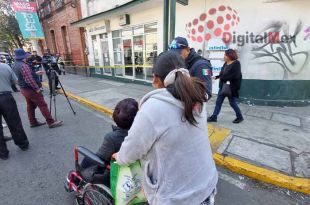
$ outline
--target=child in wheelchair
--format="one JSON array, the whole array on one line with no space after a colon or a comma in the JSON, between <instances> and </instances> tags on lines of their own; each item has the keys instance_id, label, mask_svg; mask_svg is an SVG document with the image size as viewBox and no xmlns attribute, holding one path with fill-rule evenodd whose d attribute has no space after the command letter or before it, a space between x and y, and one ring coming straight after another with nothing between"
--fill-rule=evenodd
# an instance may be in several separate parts
<instances>
[{"instance_id":1,"label":"child in wheelchair","mask_svg":"<svg viewBox=\"0 0 310 205\"><path fill-rule=\"evenodd\" d=\"M119 102L116 106L113 113L113 119L116 125L112 125L112 129L113 131L105 135L102 145L96 153L97 156L104 161L106 166L109 166L112 155L120 150L121 145L125 138L128 134L128 130L129 130L133 122L135 117L138 110L138 103L135 99L128 98ZM84 172L92 175L91 181L98 181L103 180L104 184L109 187L110 183L109 171L104 167L102 167L93 162L90 158L85 157L81 164L81 168L85 170Z\"/></svg>"},{"instance_id":2,"label":"child in wheelchair","mask_svg":"<svg viewBox=\"0 0 310 205\"><path fill-rule=\"evenodd\" d=\"M116 106L113 113L113 119L116 125L112 125L112 131L105 135L102 144L96 153L96 154L83 147L77 147L75 150L75 158L76 170L70 171L65 182L65 189L69 192L74 191L78 195L83 193L83 187L88 184L102 184L109 188L110 186L110 172L109 168L110 162L112 155L120 150L121 145L126 137L131 126L138 111L138 103L135 99L128 98L119 102ZM84 158L80 164L77 156L80 154L84 156Z\"/></svg>"}]
</instances>

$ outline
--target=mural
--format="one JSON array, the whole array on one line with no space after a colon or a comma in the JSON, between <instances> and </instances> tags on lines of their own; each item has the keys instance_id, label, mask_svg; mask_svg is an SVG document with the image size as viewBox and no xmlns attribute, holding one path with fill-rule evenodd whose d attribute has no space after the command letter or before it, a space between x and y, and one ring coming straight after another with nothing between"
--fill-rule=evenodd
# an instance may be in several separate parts
<instances>
[{"instance_id":1,"label":"mural","mask_svg":"<svg viewBox=\"0 0 310 205\"><path fill-rule=\"evenodd\" d=\"M268 35L260 35L265 37L262 39L265 43L263 45L257 44L252 47L252 54L254 55L254 59L259 59L259 63L264 64L269 64L272 66L277 66L283 70L283 80L288 80L291 75L296 75L300 73L305 67L308 61L309 57L308 51L300 49L298 46L298 41L295 39L300 35L303 26L301 20L295 25L294 33L291 34L289 29L290 25L286 22L273 22L266 26L261 33L268 33Z\"/></svg>"},{"instance_id":2,"label":"mural","mask_svg":"<svg viewBox=\"0 0 310 205\"><path fill-rule=\"evenodd\" d=\"M231 32L232 28L238 25L240 21L240 18L237 11L229 6L222 5L217 8L210 8L207 12L203 13L197 18L194 19L186 24L187 37L193 41L201 43L204 41L208 41L213 38L224 38L226 32Z\"/></svg>"},{"instance_id":3,"label":"mural","mask_svg":"<svg viewBox=\"0 0 310 205\"><path fill-rule=\"evenodd\" d=\"M305 40L310 40L310 25L305 31L305 36L304 40L307 41Z\"/></svg>"},{"instance_id":4,"label":"mural","mask_svg":"<svg viewBox=\"0 0 310 205\"><path fill-rule=\"evenodd\" d=\"M204 50L203 54L210 59L213 66L213 72L219 71L222 64L223 51L229 48L237 49L240 53L241 59L246 66L244 69L245 77L263 79L275 79L282 80L303 79L304 74L309 65L309 51L304 44L304 40L310 40L310 26L305 28L301 20L294 24L289 21L263 21L258 24L252 24L245 26L238 26L242 23L238 10L229 5L220 5L214 6L194 18L185 25L185 29L187 37L192 43ZM260 24L263 25L263 29L259 29L259 32L254 32ZM249 22L247 18L245 21Z\"/></svg>"}]
</instances>

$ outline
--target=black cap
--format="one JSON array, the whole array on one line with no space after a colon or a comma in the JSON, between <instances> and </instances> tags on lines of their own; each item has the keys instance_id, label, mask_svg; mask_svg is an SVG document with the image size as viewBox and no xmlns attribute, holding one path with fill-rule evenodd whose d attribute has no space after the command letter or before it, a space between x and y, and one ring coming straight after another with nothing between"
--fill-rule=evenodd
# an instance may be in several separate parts
<instances>
[{"instance_id":1,"label":"black cap","mask_svg":"<svg viewBox=\"0 0 310 205\"><path fill-rule=\"evenodd\" d=\"M187 39L182 37L176 37L171 43L169 47L172 50L180 50L186 48L190 47L189 46Z\"/></svg>"}]
</instances>

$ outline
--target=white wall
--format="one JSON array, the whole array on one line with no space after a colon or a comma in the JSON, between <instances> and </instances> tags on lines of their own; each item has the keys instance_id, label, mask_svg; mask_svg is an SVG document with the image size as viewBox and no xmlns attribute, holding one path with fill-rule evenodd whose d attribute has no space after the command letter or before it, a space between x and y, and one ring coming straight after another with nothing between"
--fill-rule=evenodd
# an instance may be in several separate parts
<instances>
[{"instance_id":1,"label":"white wall","mask_svg":"<svg viewBox=\"0 0 310 205\"><path fill-rule=\"evenodd\" d=\"M203 45L212 44L213 39L222 39L222 34L217 38L214 34L215 28L220 28L226 32L235 33L238 35L244 35L252 32L256 35L265 30L270 31L274 31L275 27L271 27L267 29L267 25L278 25L280 28L280 35L284 35L284 31L288 31L288 35L293 35L297 25L301 22L300 31L296 37L296 45L293 43L269 44L264 47L265 51L262 48L257 51L253 51L253 47L265 46L263 43L248 43L243 46L239 46L234 43L228 45L239 50L244 78L249 79L282 80L310 80L310 66L309 62L310 54L310 39L304 40L306 34L305 30L310 26L309 10L310 6L310 1L304 0L281 1L272 3L264 3L260 0L223 0L219 1L211 0L190 0L188 6L177 5L176 32L176 36L187 36L191 30L187 30L186 25L190 22L193 24L194 19L199 19L201 14L206 13L207 17L204 21L198 20L198 24L194 26L192 25L190 29L195 29L195 34L190 34L190 38L197 38L189 40L190 45L196 49L203 48ZM217 19L220 15L226 17L227 14L236 15L234 27L226 18L222 24L217 24ZM215 22L214 28L209 29L206 24L210 19ZM212 33L211 40L205 40L205 33ZM212 15L208 12L213 8L216 8L216 13ZM259 54L266 54L266 57L258 58L254 57ZM219 6L225 6L225 11L219 11ZM223 27L228 23L230 28L225 31ZM200 35L204 40L200 42L196 41ZM200 25L203 26L202 32L197 31ZM233 11L228 10L228 5ZM239 16L240 22L236 21ZM237 10L235 14L233 10ZM215 44L221 45L219 42ZM272 52L272 45L274 49Z\"/></svg>"}]
</instances>

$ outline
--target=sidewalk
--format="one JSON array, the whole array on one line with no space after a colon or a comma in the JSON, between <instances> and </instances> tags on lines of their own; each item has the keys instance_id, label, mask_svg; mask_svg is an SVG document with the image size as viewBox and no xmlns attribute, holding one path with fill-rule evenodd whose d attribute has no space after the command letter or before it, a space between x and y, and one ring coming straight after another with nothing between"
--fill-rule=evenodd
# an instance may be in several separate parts
<instances>
[{"instance_id":1,"label":"sidewalk","mask_svg":"<svg viewBox=\"0 0 310 205\"><path fill-rule=\"evenodd\" d=\"M234 158L250 164L289 176L306 179L309 186L308 191L310 190L310 185L308 180L310 177L310 106L306 107L287 107L281 108L277 107L257 106L242 104L240 106L246 120L240 124L233 124L232 121L236 118L226 99L221 112L218 118L218 122L214 125L230 129L231 133L222 144L217 151L221 156ZM85 99L108 108L113 109L117 102L125 98L131 97L138 100L142 98L144 94L152 90L153 87L119 82L96 78L92 78L68 74L65 76L61 76L61 81L66 91ZM208 104L208 114L212 113L216 97L213 97Z\"/></svg>"}]
</instances>

